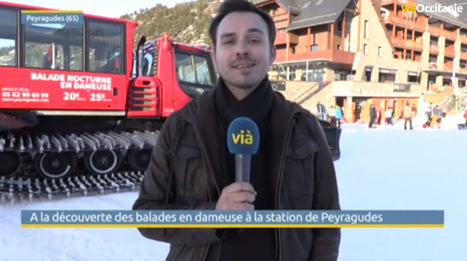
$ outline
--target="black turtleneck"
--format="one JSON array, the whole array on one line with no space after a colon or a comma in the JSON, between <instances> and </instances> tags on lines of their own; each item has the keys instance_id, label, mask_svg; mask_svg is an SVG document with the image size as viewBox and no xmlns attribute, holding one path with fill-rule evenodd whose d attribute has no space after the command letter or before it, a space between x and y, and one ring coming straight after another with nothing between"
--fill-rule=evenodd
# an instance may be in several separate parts
<instances>
[{"instance_id":1,"label":"black turtleneck","mask_svg":"<svg viewBox=\"0 0 467 261\"><path fill-rule=\"evenodd\" d=\"M221 162L223 173L220 174L218 179L223 187L235 182L235 156L229 153L226 142L227 138L227 130L230 123L233 119L243 116L251 118L258 126L260 133L260 146L257 154L252 155L251 166L250 182L257 192L256 199L254 203L255 209L274 209L274 188L271 176L272 172L270 168L271 164L271 134L270 115L274 94L266 77L255 90L248 96L239 102L231 93L220 78L216 91L215 98L218 131L220 139L219 144L222 144L221 154L219 152L219 162ZM221 261L231 260L254 261L261 260L274 261L275 251L274 229L245 229L241 230L233 229L228 229L225 232L225 238L222 243L220 257Z\"/></svg>"}]
</instances>

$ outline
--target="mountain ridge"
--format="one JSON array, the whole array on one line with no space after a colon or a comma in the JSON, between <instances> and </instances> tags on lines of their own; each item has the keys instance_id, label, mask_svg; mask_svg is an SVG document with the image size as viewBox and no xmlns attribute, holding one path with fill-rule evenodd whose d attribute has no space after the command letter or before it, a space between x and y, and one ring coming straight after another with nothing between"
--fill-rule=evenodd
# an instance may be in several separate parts
<instances>
[{"instance_id":1,"label":"mountain ridge","mask_svg":"<svg viewBox=\"0 0 467 261\"><path fill-rule=\"evenodd\" d=\"M213 45L208 34L208 28L217 8L223 2L219 0L198 0L192 2L180 3L170 8L162 4L158 4L151 8L144 8L129 14L122 15L121 18L126 20L135 21L138 25L134 33L134 45L144 35L148 39L154 39L160 37L167 32L175 41L193 44L198 44Z\"/></svg>"}]
</instances>

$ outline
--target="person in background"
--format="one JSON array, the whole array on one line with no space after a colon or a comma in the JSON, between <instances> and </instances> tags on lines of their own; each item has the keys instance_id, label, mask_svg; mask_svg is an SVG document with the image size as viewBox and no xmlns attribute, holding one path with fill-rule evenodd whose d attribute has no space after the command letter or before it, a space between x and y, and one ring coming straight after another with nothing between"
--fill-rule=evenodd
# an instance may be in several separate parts
<instances>
[{"instance_id":1,"label":"person in background","mask_svg":"<svg viewBox=\"0 0 467 261\"><path fill-rule=\"evenodd\" d=\"M379 106L376 106L376 117L375 124L380 125L381 125L381 110Z\"/></svg>"},{"instance_id":2,"label":"person in background","mask_svg":"<svg viewBox=\"0 0 467 261\"><path fill-rule=\"evenodd\" d=\"M406 102L406 103L403 109L403 116L402 114L404 121L404 130L407 130L407 124L409 121L409 126L411 131L413 128L412 122L413 112L410 106L409 102Z\"/></svg>"},{"instance_id":3,"label":"person in background","mask_svg":"<svg viewBox=\"0 0 467 261\"><path fill-rule=\"evenodd\" d=\"M448 107L447 106L443 106L441 110L442 114L442 118L445 118L447 114L448 110Z\"/></svg>"},{"instance_id":4,"label":"person in background","mask_svg":"<svg viewBox=\"0 0 467 261\"><path fill-rule=\"evenodd\" d=\"M411 111L412 109L412 119L416 118L417 116L417 108L415 104L412 104Z\"/></svg>"},{"instance_id":5,"label":"person in background","mask_svg":"<svg viewBox=\"0 0 467 261\"><path fill-rule=\"evenodd\" d=\"M430 123L433 112L433 107L432 103L429 103L426 107L425 112L426 118L427 116L427 121L429 121Z\"/></svg>"},{"instance_id":6,"label":"person in background","mask_svg":"<svg viewBox=\"0 0 467 261\"><path fill-rule=\"evenodd\" d=\"M373 103L370 107L370 115L369 128L376 128L372 125L375 123L376 117L376 108L374 104Z\"/></svg>"},{"instance_id":7,"label":"person in background","mask_svg":"<svg viewBox=\"0 0 467 261\"><path fill-rule=\"evenodd\" d=\"M283 95L272 90L267 74L276 54L274 43L276 28L272 17L246 0L226 0L220 6L208 29L213 45L213 57L219 76L216 87L204 93L168 117L161 130L137 198L133 206L134 210L302 210L340 210L338 191L335 168L324 132L317 118L299 105L286 100ZM197 229L148 228L137 228L144 237L171 244L166 260L194 261L229 260L255 261L259 260L310 261L337 261L341 236L339 228L289 229L262 228L234 229L201 228ZM253 120L259 128L260 139L258 152L251 159L251 176L249 182L235 181L235 155L229 153L227 145L227 131L231 121L239 117L247 117Z\"/></svg>"},{"instance_id":8,"label":"person in background","mask_svg":"<svg viewBox=\"0 0 467 261\"><path fill-rule=\"evenodd\" d=\"M329 111L328 109L328 113L329 121L334 125L336 125L336 117L335 119L336 109L335 110L334 105L331 105Z\"/></svg>"},{"instance_id":9,"label":"person in background","mask_svg":"<svg viewBox=\"0 0 467 261\"><path fill-rule=\"evenodd\" d=\"M433 110L433 113L431 122L431 126L429 126L433 129L436 125L437 128L440 128L441 119L442 113L440 108L439 105L436 105Z\"/></svg>"},{"instance_id":10,"label":"person in background","mask_svg":"<svg viewBox=\"0 0 467 261\"><path fill-rule=\"evenodd\" d=\"M326 105L320 104L322 103L318 101L317 105L318 117L319 119L323 120L327 120L327 110L325 106Z\"/></svg>"},{"instance_id":11,"label":"person in background","mask_svg":"<svg viewBox=\"0 0 467 261\"><path fill-rule=\"evenodd\" d=\"M390 107L386 109L385 114L386 121L386 125L391 125L391 126L393 125L392 121L393 113L392 107Z\"/></svg>"},{"instance_id":12,"label":"person in background","mask_svg":"<svg viewBox=\"0 0 467 261\"><path fill-rule=\"evenodd\" d=\"M342 108L338 105L337 105L335 114L336 124L337 122L337 127L340 127L341 121L343 117L343 113Z\"/></svg>"}]
</instances>

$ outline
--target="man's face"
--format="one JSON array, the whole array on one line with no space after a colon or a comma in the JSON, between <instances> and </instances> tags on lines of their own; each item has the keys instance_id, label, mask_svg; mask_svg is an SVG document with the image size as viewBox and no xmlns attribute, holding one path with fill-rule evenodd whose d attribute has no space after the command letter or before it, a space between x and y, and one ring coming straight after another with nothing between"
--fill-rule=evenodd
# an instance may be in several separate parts
<instances>
[{"instance_id":1,"label":"man's face","mask_svg":"<svg viewBox=\"0 0 467 261\"><path fill-rule=\"evenodd\" d=\"M257 14L250 12L233 12L224 17L218 27L217 32L216 47L214 53L216 66L219 73L228 87L247 90L256 88L261 81L266 77L268 70L275 58L275 49L271 49L268 34L267 26L264 20Z\"/></svg>"}]
</instances>

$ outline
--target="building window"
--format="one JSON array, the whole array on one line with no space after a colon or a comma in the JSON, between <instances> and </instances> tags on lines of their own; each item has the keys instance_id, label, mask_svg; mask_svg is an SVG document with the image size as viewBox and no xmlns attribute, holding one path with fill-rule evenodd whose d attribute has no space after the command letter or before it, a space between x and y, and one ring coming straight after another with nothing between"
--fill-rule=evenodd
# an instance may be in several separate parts
<instances>
[{"instance_id":1,"label":"building window","mask_svg":"<svg viewBox=\"0 0 467 261\"><path fill-rule=\"evenodd\" d=\"M405 12L406 16L405 17L406 19L411 20L413 19L413 13L411 12Z\"/></svg>"},{"instance_id":2,"label":"building window","mask_svg":"<svg viewBox=\"0 0 467 261\"><path fill-rule=\"evenodd\" d=\"M17 24L16 11L8 9L0 9L0 62L0 66L16 66L17 64L16 46L17 36Z\"/></svg>"},{"instance_id":3,"label":"building window","mask_svg":"<svg viewBox=\"0 0 467 261\"><path fill-rule=\"evenodd\" d=\"M318 45L315 44L311 46L311 51L314 52L314 51L318 51Z\"/></svg>"},{"instance_id":4,"label":"building window","mask_svg":"<svg viewBox=\"0 0 467 261\"><path fill-rule=\"evenodd\" d=\"M460 68L465 69L467 66L467 61L465 60L460 60Z\"/></svg>"},{"instance_id":5,"label":"building window","mask_svg":"<svg viewBox=\"0 0 467 261\"><path fill-rule=\"evenodd\" d=\"M363 52L364 54L368 54L368 50L366 49L368 49L368 45L366 44L364 44L363 47Z\"/></svg>"},{"instance_id":6,"label":"building window","mask_svg":"<svg viewBox=\"0 0 467 261\"><path fill-rule=\"evenodd\" d=\"M339 43L337 46L337 50L341 50L341 45Z\"/></svg>"},{"instance_id":7,"label":"building window","mask_svg":"<svg viewBox=\"0 0 467 261\"><path fill-rule=\"evenodd\" d=\"M412 59L411 52L412 51L406 51L406 60L411 60Z\"/></svg>"},{"instance_id":8,"label":"building window","mask_svg":"<svg viewBox=\"0 0 467 261\"><path fill-rule=\"evenodd\" d=\"M371 81L371 76L373 68L373 67L368 66L366 67L365 68L365 73L363 81L364 80L365 81L369 81L367 82Z\"/></svg>"},{"instance_id":9,"label":"building window","mask_svg":"<svg viewBox=\"0 0 467 261\"><path fill-rule=\"evenodd\" d=\"M379 82L395 82L396 70L392 69L388 69L380 68L379 71Z\"/></svg>"},{"instance_id":10,"label":"building window","mask_svg":"<svg viewBox=\"0 0 467 261\"><path fill-rule=\"evenodd\" d=\"M382 48L380 45L378 48L378 56L381 57L382 55Z\"/></svg>"},{"instance_id":11,"label":"building window","mask_svg":"<svg viewBox=\"0 0 467 261\"><path fill-rule=\"evenodd\" d=\"M408 73L407 82L410 83L418 83L419 81L418 82L419 76L418 78L418 73L416 72L409 71Z\"/></svg>"}]
</instances>

